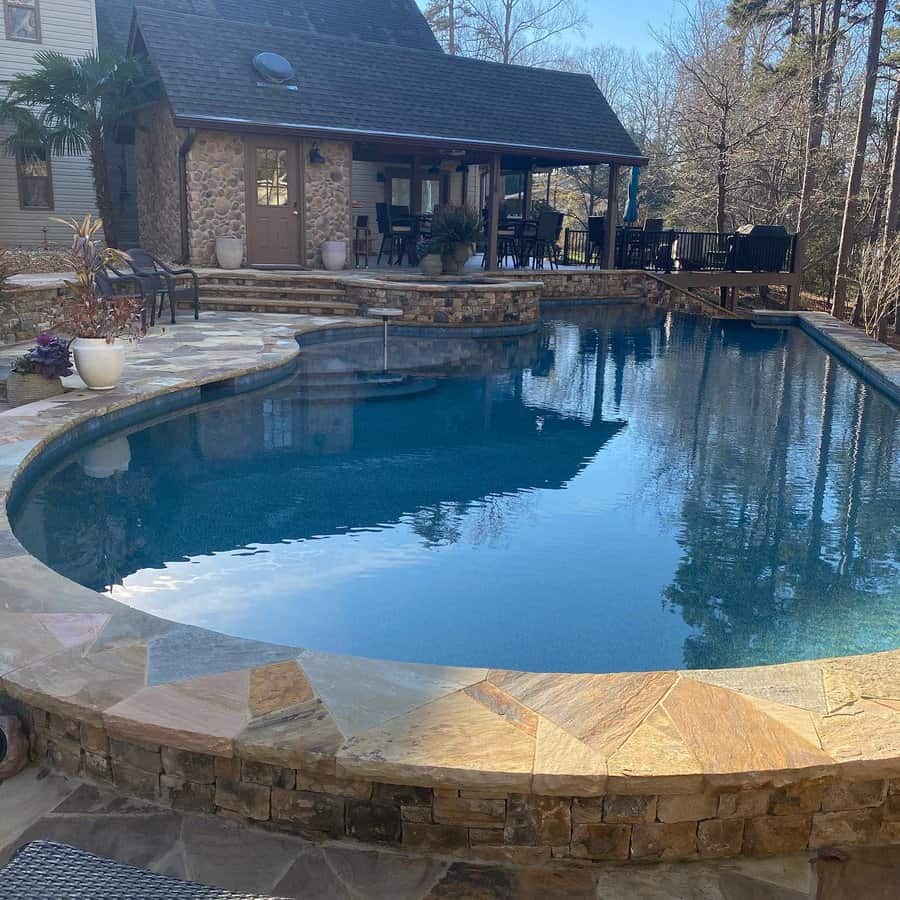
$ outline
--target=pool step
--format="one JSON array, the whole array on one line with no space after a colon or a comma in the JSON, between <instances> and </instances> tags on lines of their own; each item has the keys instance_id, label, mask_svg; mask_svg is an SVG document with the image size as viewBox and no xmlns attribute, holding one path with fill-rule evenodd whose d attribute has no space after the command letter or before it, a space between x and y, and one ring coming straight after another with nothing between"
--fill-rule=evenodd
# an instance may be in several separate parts
<instances>
[{"instance_id":1,"label":"pool step","mask_svg":"<svg viewBox=\"0 0 900 900\"><path fill-rule=\"evenodd\" d=\"M321 316L336 316L343 317L359 315L359 308L356 304L340 299L344 294L331 294L315 291L284 298L261 297L254 295L238 295L234 294L209 296L201 290L200 310L299 314ZM179 302L179 308L187 310L194 308L190 302Z\"/></svg>"},{"instance_id":2,"label":"pool step","mask_svg":"<svg viewBox=\"0 0 900 900\"><path fill-rule=\"evenodd\" d=\"M395 398L418 395L432 390L437 386L437 380L432 378L415 377L385 373L381 375L368 375L356 378L336 379L324 382L317 379L311 380L301 376L280 388L277 392L269 395L274 399L294 399L312 403L354 402L365 400Z\"/></svg>"}]
</instances>

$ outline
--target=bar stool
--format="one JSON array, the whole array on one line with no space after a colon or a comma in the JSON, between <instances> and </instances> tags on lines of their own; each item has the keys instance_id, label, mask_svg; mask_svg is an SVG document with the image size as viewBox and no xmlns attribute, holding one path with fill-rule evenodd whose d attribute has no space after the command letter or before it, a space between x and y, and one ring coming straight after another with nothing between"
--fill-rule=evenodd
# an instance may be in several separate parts
<instances>
[{"instance_id":1,"label":"bar stool","mask_svg":"<svg viewBox=\"0 0 900 900\"><path fill-rule=\"evenodd\" d=\"M360 215L356 220L354 243L355 267L360 268L360 258L364 259L364 268L368 269L369 265L368 261L371 235L371 230L369 226L369 217Z\"/></svg>"}]
</instances>

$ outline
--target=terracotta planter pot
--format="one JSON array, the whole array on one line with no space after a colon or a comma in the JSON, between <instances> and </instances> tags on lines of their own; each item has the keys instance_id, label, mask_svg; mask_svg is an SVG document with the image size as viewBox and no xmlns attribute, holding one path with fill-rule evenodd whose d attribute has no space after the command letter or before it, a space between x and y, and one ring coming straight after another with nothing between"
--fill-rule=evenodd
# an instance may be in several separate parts
<instances>
[{"instance_id":1,"label":"terracotta planter pot","mask_svg":"<svg viewBox=\"0 0 900 900\"><path fill-rule=\"evenodd\" d=\"M106 391L116 387L123 371L125 361L123 344L117 340L111 344L104 339L79 338L72 343L72 350L76 369L80 377L91 390Z\"/></svg>"},{"instance_id":2,"label":"terracotta planter pot","mask_svg":"<svg viewBox=\"0 0 900 900\"><path fill-rule=\"evenodd\" d=\"M9 405L15 407L47 399L63 393L64 389L59 378L50 379L34 374L20 374L13 372L8 376L6 381L7 399Z\"/></svg>"}]
</instances>

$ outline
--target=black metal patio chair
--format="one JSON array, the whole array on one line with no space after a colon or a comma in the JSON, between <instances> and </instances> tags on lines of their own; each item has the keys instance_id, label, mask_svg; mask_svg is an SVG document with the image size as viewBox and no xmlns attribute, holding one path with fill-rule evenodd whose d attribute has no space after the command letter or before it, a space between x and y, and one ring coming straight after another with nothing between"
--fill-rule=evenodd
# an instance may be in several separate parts
<instances>
[{"instance_id":1,"label":"black metal patio chair","mask_svg":"<svg viewBox=\"0 0 900 900\"><path fill-rule=\"evenodd\" d=\"M102 298L125 297L141 300L141 324L145 328L154 321L156 293L148 285L146 280L134 274L111 274L104 270L96 271L94 279L96 288Z\"/></svg>"},{"instance_id":2,"label":"black metal patio chair","mask_svg":"<svg viewBox=\"0 0 900 900\"><path fill-rule=\"evenodd\" d=\"M190 268L173 269L159 259L142 248L133 248L128 254L134 273L140 277L154 279L160 285L157 289L161 296L159 312L161 315L163 302L168 299L172 324L176 323L176 311L178 302L183 301L189 302L193 305L194 319L199 320L199 279L195 271ZM156 315L154 315L152 324L155 323Z\"/></svg>"},{"instance_id":3,"label":"black metal patio chair","mask_svg":"<svg viewBox=\"0 0 900 900\"><path fill-rule=\"evenodd\" d=\"M156 874L82 851L67 845L46 841L34 841L20 848L8 864L0 870L0 900L107 900L213 900L277 900L247 893L235 893L196 883L187 882Z\"/></svg>"}]
</instances>

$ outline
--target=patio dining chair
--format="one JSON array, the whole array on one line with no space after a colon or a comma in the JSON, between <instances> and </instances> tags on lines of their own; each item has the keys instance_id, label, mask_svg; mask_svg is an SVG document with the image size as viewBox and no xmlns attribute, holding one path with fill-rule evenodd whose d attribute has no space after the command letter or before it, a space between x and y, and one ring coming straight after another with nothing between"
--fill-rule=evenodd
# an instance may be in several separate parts
<instances>
[{"instance_id":1,"label":"patio dining chair","mask_svg":"<svg viewBox=\"0 0 900 900\"><path fill-rule=\"evenodd\" d=\"M386 251L388 255L388 265L401 264L404 254L408 254L411 262L414 251L416 236L415 226L409 217L408 207L390 207L385 203L376 203L376 215L379 232L382 236L382 242L376 265L380 265L382 257ZM394 219L393 210L397 210L397 220ZM402 218L405 209L406 218Z\"/></svg>"},{"instance_id":2,"label":"patio dining chair","mask_svg":"<svg viewBox=\"0 0 900 900\"><path fill-rule=\"evenodd\" d=\"M588 250L586 264L589 267L596 267L603 259L603 254L606 242L605 225L605 216L590 216L588 220Z\"/></svg>"},{"instance_id":3,"label":"patio dining chair","mask_svg":"<svg viewBox=\"0 0 900 900\"><path fill-rule=\"evenodd\" d=\"M186 882L130 866L59 843L38 840L21 847L6 866L0 869L0 897L18 900L62 900L66 898L90 898L94 900L188 900L277 900L244 893L234 893L198 883Z\"/></svg>"},{"instance_id":4,"label":"patio dining chair","mask_svg":"<svg viewBox=\"0 0 900 900\"><path fill-rule=\"evenodd\" d=\"M142 248L134 248L128 252L132 268L137 276L156 280L161 287L157 288L160 295L159 315L161 314L163 302L168 299L172 324L176 323L176 310L178 302L183 301L192 303L195 321L199 319L199 280L195 271L190 268L173 269L159 259ZM155 314L151 324L155 324Z\"/></svg>"},{"instance_id":5,"label":"patio dining chair","mask_svg":"<svg viewBox=\"0 0 900 900\"><path fill-rule=\"evenodd\" d=\"M125 297L141 301L141 323L144 328L155 321L154 316L155 304L157 294L150 286L147 280L134 274L111 274L107 271L102 269L95 273L94 280L97 291L102 298Z\"/></svg>"},{"instance_id":6,"label":"patio dining chair","mask_svg":"<svg viewBox=\"0 0 900 900\"><path fill-rule=\"evenodd\" d=\"M544 210L540 213L534 237L526 241L529 252L523 253L523 257L531 256L533 269L543 269L545 260L549 261L551 269L559 267L559 249L558 242L563 222L563 215L553 210Z\"/></svg>"}]
</instances>

